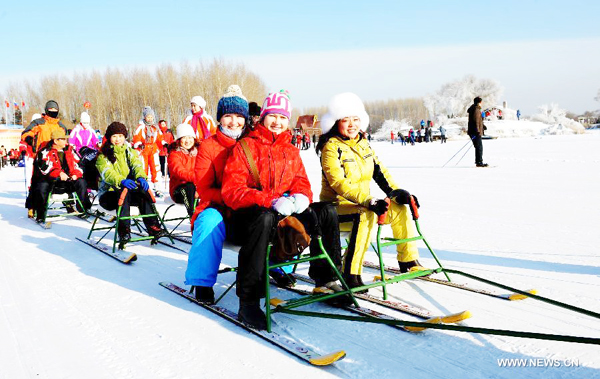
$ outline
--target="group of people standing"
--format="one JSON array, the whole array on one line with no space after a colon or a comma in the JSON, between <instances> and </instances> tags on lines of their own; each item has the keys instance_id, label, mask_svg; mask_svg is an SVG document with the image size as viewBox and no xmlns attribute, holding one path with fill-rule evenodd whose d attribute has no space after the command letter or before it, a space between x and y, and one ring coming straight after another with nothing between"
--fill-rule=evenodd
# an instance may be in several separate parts
<instances>
[{"instance_id":1,"label":"group of people standing","mask_svg":"<svg viewBox=\"0 0 600 379\"><path fill-rule=\"evenodd\" d=\"M292 105L287 91L269 93L260 107L250 105L238 85L231 85L217 104L216 123L204 110L206 103L200 96L192 97L190 115L177 127L173 141L169 141L161 127L153 129L155 116L149 107L144 108L143 115L130 145L126 125L116 121L108 126L94 166L99 174L98 194L100 206L115 210L126 188L121 215L128 215L130 206L138 206L142 215L151 213L150 185L144 163L149 161L150 153L165 149L170 177L169 193L175 202L183 204L191 217L192 241L184 282L193 287L198 302L214 303L214 286L225 240L240 245L236 289L240 305L238 316L240 320L258 329L266 329L266 320L259 301L265 296L267 249L280 220L293 214L312 237L320 236L326 250L350 287L362 286L362 264L378 219L385 214L385 224L391 224L394 238L407 238L416 235L406 204L410 204L411 194L396 183L371 147L365 133L370 121L362 102L354 93L343 93L333 97L321 122L322 133L316 145L322 169L321 190L318 202L314 202L312 188L298 149L291 144L292 134L289 127ZM41 201L45 186L57 186L61 180L85 200L84 209L90 208L79 157L73 144L68 144L64 127L58 118L58 103L48 102L42 120L34 123L44 126L32 134L30 127L23 135L46 143L36 148L36 188L34 200ZM315 280L316 286L329 291L343 291L333 269L326 260L312 260L308 275ZM415 241L397 245L397 257L402 273L420 267ZM159 239L165 233L156 217L144 217L144 222L149 233ZM120 241L130 240L130 221L124 220L117 231ZM342 258L340 230L351 231L349 244ZM391 201L370 194L370 185L373 180ZM320 254L318 239L313 237L309 247L311 255ZM348 304L351 300L346 296L338 296L335 304ZM150 164L151 183L157 177ZM81 131L87 128L82 116ZM93 141L82 136L77 141Z\"/></svg>"}]
</instances>

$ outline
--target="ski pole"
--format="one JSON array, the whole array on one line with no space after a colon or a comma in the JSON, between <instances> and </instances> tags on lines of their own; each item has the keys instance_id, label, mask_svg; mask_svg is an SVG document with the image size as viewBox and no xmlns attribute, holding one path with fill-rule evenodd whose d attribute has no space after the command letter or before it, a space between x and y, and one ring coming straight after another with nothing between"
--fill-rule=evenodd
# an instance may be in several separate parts
<instances>
[{"instance_id":1,"label":"ski pole","mask_svg":"<svg viewBox=\"0 0 600 379\"><path fill-rule=\"evenodd\" d=\"M471 141L469 141L464 145L449 159L442 167L443 169L454 157L468 145Z\"/></svg>"},{"instance_id":2,"label":"ski pole","mask_svg":"<svg viewBox=\"0 0 600 379\"><path fill-rule=\"evenodd\" d=\"M470 150L471 146L469 146L465 152L458 161L455 165L455 166L458 165L458 164Z\"/></svg>"},{"instance_id":3,"label":"ski pole","mask_svg":"<svg viewBox=\"0 0 600 379\"><path fill-rule=\"evenodd\" d=\"M470 141L469 141L464 145L442 166L443 169L460 151L462 151L471 141L472 143L473 138L472 136Z\"/></svg>"}]
</instances>

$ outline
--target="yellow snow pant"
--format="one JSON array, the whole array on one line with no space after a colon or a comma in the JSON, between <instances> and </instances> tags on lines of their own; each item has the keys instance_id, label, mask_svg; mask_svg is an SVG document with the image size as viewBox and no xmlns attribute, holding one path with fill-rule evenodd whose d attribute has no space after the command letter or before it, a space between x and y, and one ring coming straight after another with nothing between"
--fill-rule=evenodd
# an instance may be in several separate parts
<instances>
[{"instance_id":1,"label":"yellow snow pant","mask_svg":"<svg viewBox=\"0 0 600 379\"><path fill-rule=\"evenodd\" d=\"M351 231L349 243L344 256L343 271L345 275L351 274L359 276L362 272L362 266L366 253L370 246L371 237L378 227L377 221L378 217L375 213L362 206L354 204L342 204L337 205L340 222L340 231ZM413 220L410 216L410 211L406 205L399 205L392 200L385 221L385 225L391 225L394 238L399 239L410 238L416 236L416 232ZM403 262L408 262L418 259L418 249L415 241L396 245L397 253L397 260Z\"/></svg>"}]
</instances>

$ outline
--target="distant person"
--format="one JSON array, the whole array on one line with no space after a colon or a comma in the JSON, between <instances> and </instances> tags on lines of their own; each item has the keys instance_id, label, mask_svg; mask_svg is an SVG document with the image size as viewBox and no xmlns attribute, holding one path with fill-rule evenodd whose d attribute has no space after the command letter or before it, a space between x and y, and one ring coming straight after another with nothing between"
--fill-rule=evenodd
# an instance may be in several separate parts
<instances>
[{"instance_id":1,"label":"distant person","mask_svg":"<svg viewBox=\"0 0 600 379\"><path fill-rule=\"evenodd\" d=\"M146 176L150 172L153 185L157 184L157 172L156 168L155 155L163 144L162 133L156 123L155 113L150 106L145 106L142 111L142 117L134 134L133 139L133 147L138 150L144 161Z\"/></svg>"},{"instance_id":2,"label":"distant person","mask_svg":"<svg viewBox=\"0 0 600 379\"><path fill-rule=\"evenodd\" d=\"M168 153L168 147L175 141L174 137L172 133L168 128L166 120L159 120L159 127L162 133L162 137L164 142L159 150L159 155L160 169L162 177L165 178L168 173L167 170L168 170L166 162Z\"/></svg>"},{"instance_id":3,"label":"distant person","mask_svg":"<svg viewBox=\"0 0 600 379\"><path fill-rule=\"evenodd\" d=\"M254 127L258 122L260 118L261 108L256 102L251 102L248 104L249 108L249 124L250 128L254 128Z\"/></svg>"},{"instance_id":4,"label":"distant person","mask_svg":"<svg viewBox=\"0 0 600 379\"><path fill-rule=\"evenodd\" d=\"M446 129L442 126L439 127L441 143L445 143L447 142L446 137Z\"/></svg>"},{"instance_id":5,"label":"distant person","mask_svg":"<svg viewBox=\"0 0 600 379\"><path fill-rule=\"evenodd\" d=\"M520 110L517 110L516 115L519 122L521 114Z\"/></svg>"},{"instance_id":6,"label":"distant person","mask_svg":"<svg viewBox=\"0 0 600 379\"><path fill-rule=\"evenodd\" d=\"M205 111L206 101L200 96L195 96L190 100L191 112L184 120L182 124L190 124L196 134L196 140L201 141L208 138L216 133L217 129L216 125L212 117Z\"/></svg>"},{"instance_id":7,"label":"distant person","mask_svg":"<svg viewBox=\"0 0 600 379\"><path fill-rule=\"evenodd\" d=\"M483 123L481 107L482 99L481 97L474 98L474 102L467 111L468 113L468 135L470 136L475 149L475 162L477 167L486 167L489 165L483 162L483 154L482 137L484 134L484 129L485 127Z\"/></svg>"},{"instance_id":8,"label":"distant person","mask_svg":"<svg viewBox=\"0 0 600 379\"><path fill-rule=\"evenodd\" d=\"M401 131L398 131L397 136L398 140L400 141L401 145L406 145L406 140L404 136Z\"/></svg>"},{"instance_id":9,"label":"distant person","mask_svg":"<svg viewBox=\"0 0 600 379\"><path fill-rule=\"evenodd\" d=\"M94 130L91 126L91 118L87 112L82 112L80 116L80 122L69 134L69 143L74 149L78 153L80 153L82 147L87 147L94 150L98 150L98 140Z\"/></svg>"},{"instance_id":10,"label":"distant person","mask_svg":"<svg viewBox=\"0 0 600 379\"><path fill-rule=\"evenodd\" d=\"M392 146L394 143L395 135L393 130L391 132L390 130L391 141Z\"/></svg>"}]
</instances>

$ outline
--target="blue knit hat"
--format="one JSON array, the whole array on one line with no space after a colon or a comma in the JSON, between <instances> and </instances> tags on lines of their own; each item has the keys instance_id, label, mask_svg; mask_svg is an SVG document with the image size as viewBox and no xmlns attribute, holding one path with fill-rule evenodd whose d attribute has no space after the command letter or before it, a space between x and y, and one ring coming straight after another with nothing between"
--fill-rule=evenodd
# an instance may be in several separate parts
<instances>
[{"instance_id":1,"label":"blue knit hat","mask_svg":"<svg viewBox=\"0 0 600 379\"><path fill-rule=\"evenodd\" d=\"M223 97L219 100L217 110L217 122L219 122L222 116L226 114L238 114L243 115L246 120L248 119L248 100L244 97L240 88L238 85L230 85L227 90Z\"/></svg>"}]
</instances>

